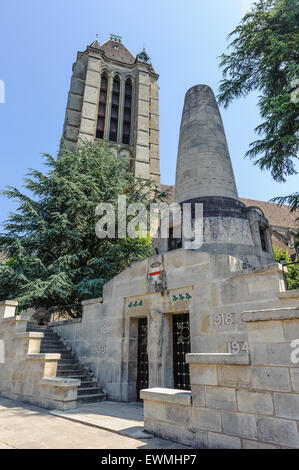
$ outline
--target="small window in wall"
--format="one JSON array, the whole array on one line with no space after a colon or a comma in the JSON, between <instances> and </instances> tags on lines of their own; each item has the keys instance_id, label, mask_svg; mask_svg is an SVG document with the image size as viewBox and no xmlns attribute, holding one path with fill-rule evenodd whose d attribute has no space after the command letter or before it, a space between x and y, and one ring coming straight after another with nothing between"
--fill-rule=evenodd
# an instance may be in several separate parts
<instances>
[{"instance_id":1,"label":"small window in wall","mask_svg":"<svg viewBox=\"0 0 299 470\"><path fill-rule=\"evenodd\" d=\"M120 80L118 76L116 76L113 81L111 108L110 129L109 140L112 141L117 142L118 120L119 109L120 87Z\"/></svg>"},{"instance_id":2,"label":"small window in wall","mask_svg":"<svg viewBox=\"0 0 299 470\"><path fill-rule=\"evenodd\" d=\"M267 246L266 233L266 229L264 228L260 225L259 228L260 237L262 249L263 251L267 251Z\"/></svg>"},{"instance_id":3,"label":"small window in wall","mask_svg":"<svg viewBox=\"0 0 299 470\"><path fill-rule=\"evenodd\" d=\"M123 130L122 142L129 145L130 143L131 118L132 108L132 83L131 79L127 79L125 85L124 109Z\"/></svg>"},{"instance_id":4,"label":"small window in wall","mask_svg":"<svg viewBox=\"0 0 299 470\"><path fill-rule=\"evenodd\" d=\"M108 79L106 74L103 74L101 78L101 83L100 94L98 112L98 116L96 134L96 138L103 139L104 135L105 121L106 110L107 96L108 83Z\"/></svg>"}]
</instances>

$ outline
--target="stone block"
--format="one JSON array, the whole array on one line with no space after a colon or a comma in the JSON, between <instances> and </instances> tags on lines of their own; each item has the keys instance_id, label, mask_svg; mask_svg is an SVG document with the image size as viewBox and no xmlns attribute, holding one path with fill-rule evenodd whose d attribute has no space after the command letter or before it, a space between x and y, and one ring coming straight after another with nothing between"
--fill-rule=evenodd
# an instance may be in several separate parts
<instances>
[{"instance_id":1,"label":"stone block","mask_svg":"<svg viewBox=\"0 0 299 470\"><path fill-rule=\"evenodd\" d=\"M150 128L153 129L157 130L158 132L159 128L159 116L158 116L154 114L150 114Z\"/></svg>"},{"instance_id":2,"label":"stone block","mask_svg":"<svg viewBox=\"0 0 299 470\"><path fill-rule=\"evenodd\" d=\"M138 98L137 106L138 120L140 115L145 117L148 118L149 116L149 102L145 100L139 99Z\"/></svg>"},{"instance_id":3,"label":"stone block","mask_svg":"<svg viewBox=\"0 0 299 470\"><path fill-rule=\"evenodd\" d=\"M288 370L287 368L277 367L264 367L252 367L253 383L254 388L275 391L291 391L290 380Z\"/></svg>"},{"instance_id":4,"label":"stone block","mask_svg":"<svg viewBox=\"0 0 299 470\"><path fill-rule=\"evenodd\" d=\"M281 321L267 321L263 322L260 321L256 322L248 322L247 325L248 337L250 345L258 343L281 343L285 341L283 327Z\"/></svg>"},{"instance_id":5,"label":"stone block","mask_svg":"<svg viewBox=\"0 0 299 470\"><path fill-rule=\"evenodd\" d=\"M68 99L67 108L77 111L81 111L82 107L82 103L83 99L81 95L80 95L69 93Z\"/></svg>"},{"instance_id":6,"label":"stone block","mask_svg":"<svg viewBox=\"0 0 299 470\"><path fill-rule=\"evenodd\" d=\"M287 367L292 365L291 360L291 354L292 350L289 343L281 343L277 344L255 344L250 348L252 364L261 365L287 366Z\"/></svg>"},{"instance_id":7,"label":"stone block","mask_svg":"<svg viewBox=\"0 0 299 470\"><path fill-rule=\"evenodd\" d=\"M193 384L191 388L192 390L192 404L197 407L205 407L205 387L202 385L197 385Z\"/></svg>"},{"instance_id":8,"label":"stone block","mask_svg":"<svg viewBox=\"0 0 299 470\"><path fill-rule=\"evenodd\" d=\"M83 117L81 119L80 132L90 134L94 136L95 134L96 124L96 120L87 119Z\"/></svg>"},{"instance_id":9,"label":"stone block","mask_svg":"<svg viewBox=\"0 0 299 470\"><path fill-rule=\"evenodd\" d=\"M295 392L299 393L299 367L297 368L291 368L290 371L291 375L292 387Z\"/></svg>"},{"instance_id":10,"label":"stone block","mask_svg":"<svg viewBox=\"0 0 299 470\"><path fill-rule=\"evenodd\" d=\"M100 73L92 70L87 70L86 77L86 85L90 85L95 87L99 87L100 83Z\"/></svg>"},{"instance_id":11,"label":"stone block","mask_svg":"<svg viewBox=\"0 0 299 470\"><path fill-rule=\"evenodd\" d=\"M144 420L144 429L148 432L149 432L153 433L154 431L155 420L151 418L145 417Z\"/></svg>"},{"instance_id":12,"label":"stone block","mask_svg":"<svg viewBox=\"0 0 299 470\"><path fill-rule=\"evenodd\" d=\"M66 112L66 124L69 124L70 126L79 127L80 125L81 117L81 113L77 111L72 111L74 110L67 109Z\"/></svg>"},{"instance_id":13,"label":"stone block","mask_svg":"<svg viewBox=\"0 0 299 470\"><path fill-rule=\"evenodd\" d=\"M206 406L209 408L216 408L226 410L231 410L233 411L237 409L236 400L236 390L232 388L215 387L205 386L205 392Z\"/></svg>"},{"instance_id":14,"label":"stone block","mask_svg":"<svg viewBox=\"0 0 299 470\"><path fill-rule=\"evenodd\" d=\"M96 104L92 104L84 101L82 107L82 118L92 119L92 120L96 121L97 119L97 108Z\"/></svg>"},{"instance_id":15,"label":"stone block","mask_svg":"<svg viewBox=\"0 0 299 470\"><path fill-rule=\"evenodd\" d=\"M98 105L99 95L99 91L97 88L86 85L84 92L84 101Z\"/></svg>"},{"instance_id":16,"label":"stone block","mask_svg":"<svg viewBox=\"0 0 299 470\"><path fill-rule=\"evenodd\" d=\"M173 405L166 405L166 421L169 422L186 426L190 426L191 414L191 406L178 406L171 404Z\"/></svg>"},{"instance_id":17,"label":"stone block","mask_svg":"<svg viewBox=\"0 0 299 470\"><path fill-rule=\"evenodd\" d=\"M16 313L16 309L18 305L18 302L16 301L6 300L0 302L0 321L5 318L11 318L15 317Z\"/></svg>"},{"instance_id":18,"label":"stone block","mask_svg":"<svg viewBox=\"0 0 299 470\"><path fill-rule=\"evenodd\" d=\"M284 334L286 341L290 342L295 339L299 338L299 319L296 319L292 320L286 320L283 322L283 326Z\"/></svg>"},{"instance_id":19,"label":"stone block","mask_svg":"<svg viewBox=\"0 0 299 470\"><path fill-rule=\"evenodd\" d=\"M245 387L249 387L251 384L251 368L248 366L236 366L222 365L217 367L218 375L219 385L228 386Z\"/></svg>"},{"instance_id":20,"label":"stone block","mask_svg":"<svg viewBox=\"0 0 299 470\"><path fill-rule=\"evenodd\" d=\"M207 431L189 429L184 426L180 426L179 429L179 442L185 445L200 449L204 449L208 447L207 436Z\"/></svg>"},{"instance_id":21,"label":"stone block","mask_svg":"<svg viewBox=\"0 0 299 470\"><path fill-rule=\"evenodd\" d=\"M76 94L83 95L84 91L85 81L75 77L72 77L71 81L70 92Z\"/></svg>"},{"instance_id":22,"label":"stone block","mask_svg":"<svg viewBox=\"0 0 299 470\"><path fill-rule=\"evenodd\" d=\"M259 418L257 422L259 433L260 440L280 445L284 445L288 447L292 447L299 448L299 442L298 429L295 421L288 420L276 418L267 418Z\"/></svg>"},{"instance_id":23,"label":"stone block","mask_svg":"<svg viewBox=\"0 0 299 470\"><path fill-rule=\"evenodd\" d=\"M154 173L159 173L160 168L160 164L159 159L155 159L151 158L150 161L150 171Z\"/></svg>"},{"instance_id":24,"label":"stone block","mask_svg":"<svg viewBox=\"0 0 299 470\"><path fill-rule=\"evenodd\" d=\"M147 131L148 133L149 123L149 118L147 116L143 116L141 115L139 116L138 117L138 122L137 126L139 130Z\"/></svg>"},{"instance_id":25,"label":"stone block","mask_svg":"<svg viewBox=\"0 0 299 470\"><path fill-rule=\"evenodd\" d=\"M160 421L156 421L154 427L154 433L159 436L163 438L173 440L177 442L179 441L179 426L171 423L162 422Z\"/></svg>"},{"instance_id":26,"label":"stone block","mask_svg":"<svg viewBox=\"0 0 299 470\"><path fill-rule=\"evenodd\" d=\"M140 145L144 146L148 146L149 142L149 135L148 131L138 130L137 131L137 143Z\"/></svg>"},{"instance_id":27,"label":"stone block","mask_svg":"<svg viewBox=\"0 0 299 470\"><path fill-rule=\"evenodd\" d=\"M219 434L211 432L209 432L208 435L209 448L212 449L240 449L241 447L241 439L223 434Z\"/></svg>"},{"instance_id":28,"label":"stone block","mask_svg":"<svg viewBox=\"0 0 299 470\"><path fill-rule=\"evenodd\" d=\"M217 372L216 365L207 365L189 364L190 370L191 386L191 388L193 384L200 385L217 385L218 383L217 376Z\"/></svg>"},{"instance_id":29,"label":"stone block","mask_svg":"<svg viewBox=\"0 0 299 470\"><path fill-rule=\"evenodd\" d=\"M151 114L159 115L159 101L157 99L151 98L150 99L150 105L149 109Z\"/></svg>"},{"instance_id":30,"label":"stone block","mask_svg":"<svg viewBox=\"0 0 299 470\"><path fill-rule=\"evenodd\" d=\"M275 412L276 416L294 419L299 420L299 394L290 394L284 393L282 394L278 393L274 393L274 398Z\"/></svg>"},{"instance_id":31,"label":"stone block","mask_svg":"<svg viewBox=\"0 0 299 470\"><path fill-rule=\"evenodd\" d=\"M159 130L151 129L150 128L149 142L152 144L159 144Z\"/></svg>"},{"instance_id":32,"label":"stone block","mask_svg":"<svg viewBox=\"0 0 299 470\"><path fill-rule=\"evenodd\" d=\"M149 85L150 78L148 74L148 73L141 71L139 71L138 78L138 84L147 85Z\"/></svg>"},{"instance_id":33,"label":"stone block","mask_svg":"<svg viewBox=\"0 0 299 470\"><path fill-rule=\"evenodd\" d=\"M266 414L273 415L273 406L272 397L270 393L266 393L256 392L245 390L237 390L237 399L239 411L256 413L259 414Z\"/></svg>"},{"instance_id":34,"label":"stone block","mask_svg":"<svg viewBox=\"0 0 299 470\"><path fill-rule=\"evenodd\" d=\"M149 86L144 84L140 84L139 88L138 89L138 97L139 99L148 100L149 98Z\"/></svg>"},{"instance_id":35,"label":"stone block","mask_svg":"<svg viewBox=\"0 0 299 470\"><path fill-rule=\"evenodd\" d=\"M140 394L141 398L147 401L155 401L169 404L170 403L178 405L191 405L191 392L174 389L159 388L153 388L141 390Z\"/></svg>"},{"instance_id":36,"label":"stone block","mask_svg":"<svg viewBox=\"0 0 299 470\"><path fill-rule=\"evenodd\" d=\"M253 439L257 439L258 438L256 422L256 416L250 414L240 413L235 413L223 412L222 416L223 426L223 430L225 433Z\"/></svg>"},{"instance_id":37,"label":"stone block","mask_svg":"<svg viewBox=\"0 0 299 470\"><path fill-rule=\"evenodd\" d=\"M242 448L245 449L260 449L258 450L267 449L279 449L280 447L275 445L263 443L261 442L244 439L242 441Z\"/></svg>"},{"instance_id":38,"label":"stone block","mask_svg":"<svg viewBox=\"0 0 299 470\"><path fill-rule=\"evenodd\" d=\"M194 428L198 428L210 430L215 431L221 431L221 416L220 411L211 409L195 407L192 407L192 425Z\"/></svg>"},{"instance_id":39,"label":"stone block","mask_svg":"<svg viewBox=\"0 0 299 470\"><path fill-rule=\"evenodd\" d=\"M64 131L64 138L75 142L78 140L79 133L79 129L75 127L70 126L66 125Z\"/></svg>"},{"instance_id":40,"label":"stone block","mask_svg":"<svg viewBox=\"0 0 299 470\"><path fill-rule=\"evenodd\" d=\"M144 417L148 419L155 419L166 420L166 404L161 402L146 400L144 402Z\"/></svg>"}]
</instances>

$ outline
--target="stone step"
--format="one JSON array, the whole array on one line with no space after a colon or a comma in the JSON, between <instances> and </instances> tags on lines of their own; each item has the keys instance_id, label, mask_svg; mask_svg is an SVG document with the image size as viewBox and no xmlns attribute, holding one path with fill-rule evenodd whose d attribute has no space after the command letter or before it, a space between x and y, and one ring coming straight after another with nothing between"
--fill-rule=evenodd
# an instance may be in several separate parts
<instances>
[{"instance_id":1,"label":"stone step","mask_svg":"<svg viewBox=\"0 0 299 470\"><path fill-rule=\"evenodd\" d=\"M62 356L58 363L57 372L56 376L81 380L81 384L78 388L78 394L77 403L89 403L102 401L106 399L106 395L105 395L92 374L86 369L81 364L72 352L54 332L45 326L29 325L26 331L36 331L45 333L43 339L42 337L40 352L43 353L58 353Z\"/></svg>"},{"instance_id":2,"label":"stone step","mask_svg":"<svg viewBox=\"0 0 299 470\"><path fill-rule=\"evenodd\" d=\"M65 352L66 353L60 353L61 359L59 360L73 360L75 359L73 355L71 354L73 353L69 353ZM48 353L50 352L48 351L39 351L44 354L44 353ZM53 353L52 350L50 353Z\"/></svg>"},{"instance_id":3,"label":"stone step","mask_svg":"<svg viewBox=\"0 0 299 470\"><path fill-rule=\"evenodd\" d=\"M49 346L49 347L41 345L40 349L44 351L45 352L71 352L71 350L63 347L64 346Z\"/></svg>"},{"instance_id":4,"label":"stone step","mask_svg":"<svg viewBox=\"0 0 299 470\"><path fill-rule=\"evenodd\" d=\"M79 388L81 387L86 388L91 388L98 387L98 385L96 381L94 380L81 380L81 386Z\"/></svg>"},{"instance_id":5,"label":"stone step","mask_svg":"<svg viewBox=\"0 0 299 470\"><path fill-rule=\"evenodd\" d=\"M90 381L94 378L93 377L87 374L81 374L75 373L73 374L68 374L66 377L66 378L79 379L82 381Z\"/></svg>"},{"instance_id":6,"label":"stone step","mask_svg":"<svg viewBox=\"0 0 299 470\"><path fill-rule=\"evenodd\" d=\"M58 365L57 370L61 371L65 371L76 370L85 371L84 367L79 363L69 364L61 364L61 361L58 361Z\"/></svg>"},{"instance_id":7,"label":"stone step","mask_svg":"<svg viewBox=\"0 0 299 470\"><path fill-rule=\"evenodd\" d=\"M71 368L60 370L62 369L57 369L57 376L62 377L67 377L75 375L89 376L88 372L78 367L78 368Z\"/></svg>"},{"instance_id":8,"label":"stone step","mask_svg":"<svg viewBox=\"0 0 299 470\"><path fill-rule=\"evenodd\" d=\"M60 359L58 365L61 366L71 366L71 365L75 367L78 365L82 366L81 365L80 362L76 359Z\"/></svg>"},{"instance_id":9,"label":"stone step","mask_svg":"<svg viewBox=\"0 0 299 470\"><path fill-rule=\"evenodd\" d=\"M103 393L99 393L101 394L93 395L86 395L78 396L77 401L77 403L88 403L104 401L106 399L106 395Z\"/></svg>"},{"instance_id":10,"label":"stone step","mask_svg":"<svg viewBox=\"0 0 299 470\"><path fill-rule=\"evenodd\" d=\"M58 343L60 342L54 340L50 341L44 341L42 338L41 345L41 346L46 347L61 347L61 343Z\"/></svg>"},{"instance_id":11,"label":"stone step","mask_svg":"<svg viewBox=\"0 0 299 470\"><path fill-rule=\"evenodd\" d=\"M99 387L87 387L87 388L80 386L78 389L78 396L94 395L98 395L103 393L101 388Z\"/></svg>"}]
</instances>

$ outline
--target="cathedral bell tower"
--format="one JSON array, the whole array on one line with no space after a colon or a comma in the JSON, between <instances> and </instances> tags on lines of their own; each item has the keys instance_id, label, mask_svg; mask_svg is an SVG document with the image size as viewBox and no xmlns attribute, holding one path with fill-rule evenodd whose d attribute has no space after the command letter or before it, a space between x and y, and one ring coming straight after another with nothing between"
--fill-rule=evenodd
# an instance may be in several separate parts
<instances>
[{"instance_id":1,"label":"cathedral bell tower","mask_svg":"<svg viewBox=\"0 0 299 470\"><path fill-rule=\"evenodd\" d=\"M78 52L76 61L73 65L73 70L61 142L61 147L72 148L82 139L106 143L117 157L129 156L133 174L138 177L151 178L160 184L159 143L159 88L157 83L158 77L154 70L147 53L143 50L134 57L123 44L120 36L110 35L110 39L100 46L97 38L84 52Z\"/></svg>"}]
</instances>

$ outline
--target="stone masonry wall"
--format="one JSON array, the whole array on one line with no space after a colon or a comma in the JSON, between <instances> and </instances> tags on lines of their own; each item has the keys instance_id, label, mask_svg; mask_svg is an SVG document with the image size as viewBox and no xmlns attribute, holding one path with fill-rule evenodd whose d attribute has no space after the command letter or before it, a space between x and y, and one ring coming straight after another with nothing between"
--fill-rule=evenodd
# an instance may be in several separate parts
<instances>
[{"instance_id":1,"label":"stone masonry wall","mask_svg":"<svg viewBox=\"0 0 299 470\"><path fill-rule=\"evenodd\" d=\"M8 398L22 401L47 408L64 410L77 407L77 389L80 384L80 380L59 378L56 378L57 363L60 358L60 354L40 354L40 344L44 333L34 332L26 332L27 322L27 318L20 315L16 316L15 313L17 302L7 301L0 303L0 344L3 346L4 354L0 359L0 395Z\"/></svg>"},{"instance_id":2,"label":"stone masonry wall","mask_svg":"<svg viewBox=\"0 0 299 470\"><path fill-rule=\"evenodd\" d=\"M264 448L299 448L299 351L293 348L299 345L299 307L243 312L242 319L247 327L250 355L231 355L191 354L186 357L190 365L191 383L191 392L182 392L177 390L157 389L148 389L141 392L145 407L145 429L160 436L169 438L187 445L200 448L242 448L247 449Z\"/></svg>"},{"instance_id":3,"label":"stone masonry wall","mask_svg":"<svg viewBox=\"0 0 299 470\"><path fill-rule=\"evenodd\" d=\"M147 318L148 330L149 386L173 388L172 315L189 311L192 353L210 353L245 352L248 348L248 336L245 322L241 318L242 312L255 309L268 309L294 307L298 305L298 293L284 291L283 267L277 263L260 268L242 269L242 263L236 258L180 249L134 263L104 286L103 298L84 301L82 321L53 324L54 330L76 354L82 364L90 369L110 399L122 401L136 401L136 376L138 333L138 318ZM165 280L165 290L157 293L147 278L152 264L160 262Z\"/></svg>"}]
</instances>

